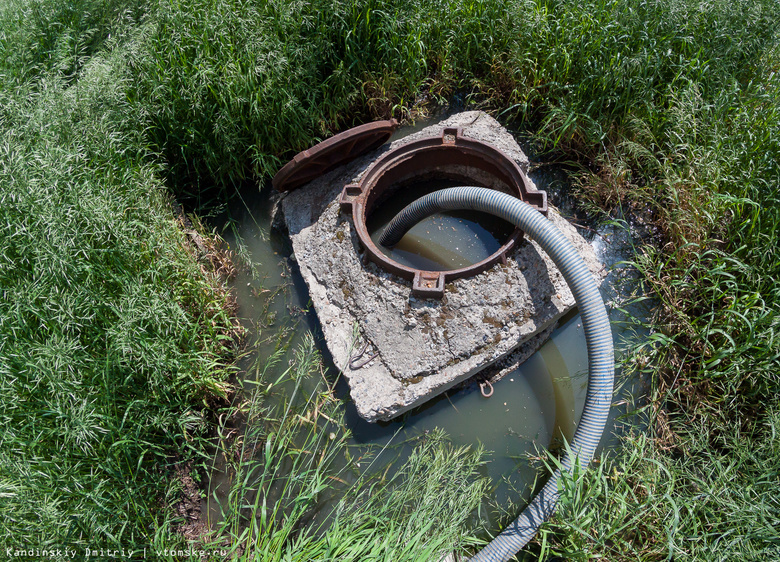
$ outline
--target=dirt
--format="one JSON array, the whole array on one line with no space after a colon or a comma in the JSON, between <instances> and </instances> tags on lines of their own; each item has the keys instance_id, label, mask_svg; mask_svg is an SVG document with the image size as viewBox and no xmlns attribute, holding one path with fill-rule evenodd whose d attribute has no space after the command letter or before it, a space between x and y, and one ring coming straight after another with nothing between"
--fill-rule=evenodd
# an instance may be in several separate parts
<instances>
[{"instance_id":1,"label":"dirt","mask_svg":"<svg viewBox=\"0 0 780 562\"><path fill-rule=\"evenodd\" d=\"M175 530L189 542L202 543L209 532L209 528L201 521L201 490L193 477L193 461L178 463L175 468L175 477L181 488L178 500L174 507L174 511L177 516L184 520Z\"/></svg>"},{"instance_id":2,"label":"dirt","mask_svg":"<svg viewBox=\"0 0 780 562\"><path fill-rule=\"evenodd\" d=\"M238 308L235 294L226 286L238 273L240 262L218 235L208 232L200 222L193 223L176 201L171 204L178 223L185 236L184 241L187 249L195 257L205 277L209 279L223 310L231 324L221 332L226 336L220 354L229 362L233 361L240 350L246 331L241 325L237 315ZM203 545L209 537L211 530L201 517L201 499L203 494L193 461L180 461L175 464L173 477L179 488L178 496L173 506L174 514L182 521L174 530L194 546ZM219 422L229 426L236 423L236 419L222 420L217 418L219 412L230 406L239 385L232 376L222 387L224 394L213 393L204 397L205 408L202 412L210 427L215 428ZM220 310L209 310L209 314L220 315Z\"/></svg>"}]
</instances>

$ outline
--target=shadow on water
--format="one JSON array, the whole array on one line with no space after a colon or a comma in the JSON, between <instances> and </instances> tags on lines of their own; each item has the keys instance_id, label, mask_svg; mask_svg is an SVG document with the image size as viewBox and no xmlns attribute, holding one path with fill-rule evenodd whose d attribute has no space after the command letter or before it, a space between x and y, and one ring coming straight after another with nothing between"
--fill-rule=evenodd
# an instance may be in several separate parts
<instances>
[{"instance_id":1,"label":"shadow on water","mask_svg":"<svg viewBox=\"0 0 780 562\"><path fill-rule=\"evenodd\" d=\"M234 283L241 318L257 339L247 365L271 354L283 337L292 351L307 333L312 333L321 351L328 378L336 382L336 393L344 402L346 424L351 432L352 461L356 470L385 470L388 462L400 463L408 456L417 441L436 428L444 428L454 445L481 445L490 452L485 471L496 485L492 502L500 506L529 500L538 477L538 464L530 461L543 449L556 445L561 435L570 440L583 407L587 384L587 354L581 320L576 312L568 315L540 350L514 371L495 384L493 396L484 398L475 383L457 388L392 421L372 424L360 418L349 396L348 388L329 356L316 316L310 306L307 288L298 272L287 236L270 229L269 185L259 192L254 186L243 190L234 200L223 236L247 260L260 266L240 273ZM643 336L636 321L649 315L649 304L637 304L630 308L615 305L634 290L635 283L631 271L620 263L632 256L638 235L618 220L606 225L587 224L579 215L580 233L587 239L610 272L601 289L611 320L617 350L624 349ZM615 379L623 381L616 392L608 426L600 446L601 450L613 448L624 425L637 424L630 414L640 405L644 393L641 379L623 380L618 371ZM550 204L560 207L564 216L575 216L565 181L565 172L548 167L530 175L540 189L549 189ZM226 477L216 472L210 481L214 497L224 504ZM380 450L382 458L361 466L361 458L369 458ZM214 503L209 507L212 521L218 518L219 506Z\"/></svg>"}]
</instances>

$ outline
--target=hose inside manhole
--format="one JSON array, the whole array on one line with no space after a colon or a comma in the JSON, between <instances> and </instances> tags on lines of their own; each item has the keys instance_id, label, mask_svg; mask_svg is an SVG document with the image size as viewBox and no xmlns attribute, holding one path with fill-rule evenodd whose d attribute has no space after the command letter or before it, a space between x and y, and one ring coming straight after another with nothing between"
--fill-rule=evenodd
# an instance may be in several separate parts
<instances>
[{"instance_id":1,"label":"hose inside manhole","mask_svg":"<svg viewBox=\"0 0 780 562\"><path fill-rule=\"evenodd\" d=\"M612 335L606 309L593 276L576 249L551 222L531 206L512 196L490 189L475 187L455 187L441 190L425 196L407 206L391 221L380 239L381 245L390 246L395 245L413 225L436 212L451 210L471 210L489 213L515 224L544 249L562 273L576 300L582 320L588 353L589 375L585 405L569 449L561 462L561 468L555 471L543 488L513 522L470 560L474 562L509 560L532 539L541 524L553 514L559 495L559 484L562 469L570 473L576 459L581 469L586 468L594 454L606 424L612 397L614 377L614 352Z\"/></svg>"}]
</instances>

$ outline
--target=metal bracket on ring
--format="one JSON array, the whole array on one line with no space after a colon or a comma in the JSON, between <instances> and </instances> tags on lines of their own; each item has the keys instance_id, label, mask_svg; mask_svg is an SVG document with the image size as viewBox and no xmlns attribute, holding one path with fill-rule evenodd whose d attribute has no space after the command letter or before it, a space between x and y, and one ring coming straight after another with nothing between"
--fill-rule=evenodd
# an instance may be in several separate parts
<instances>
[{"instance_id":1,"label":"metal bracket on ring","mask_svg":"<svg viewBox=\"0 0 780 562\"><path fill-rule=\"evenodd\" d=\"M367 350L369 345L368 340L366 342L358 353L350 357L349 363L348 365L351 370L356 370L361 368L377 357L378 357L379 353L374 353L370 355L366 358L361 360L361 359L365 354Z\"/></svg>"}]
</instances>

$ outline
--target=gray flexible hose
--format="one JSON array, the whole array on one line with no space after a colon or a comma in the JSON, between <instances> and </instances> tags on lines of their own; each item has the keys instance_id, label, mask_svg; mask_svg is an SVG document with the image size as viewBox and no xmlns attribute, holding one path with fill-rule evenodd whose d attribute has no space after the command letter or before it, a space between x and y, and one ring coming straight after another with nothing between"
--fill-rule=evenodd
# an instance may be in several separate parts
<instances>
[{"instance_id":1,"label":"gray flexible hose","mask_svg":"<svg viewBox=\"0 0 780 562\"><path fill-rule=\"evenodd\" d=\"M557 470L518 518L472 558L470 562L507 561L529 542L540 526L553 512L559 496L558 486L562 469L571 472L575 457L582 469L586 468L593 456L606 424L612 398L614 374L614 353L612 335L606 310L593 276L575 248L544 216L527 204L512 196L486 188L470 187L456 187L441 190L420 198L402 210L390 223L380 239L382 245L391 246L398 242L413 225L436 212L448 210L471 210L489 213L515 224L544 249L562 273L578 304L587 343L589 370L587 393L583 412L571 443L570 449L561 462L561 468Z\"/></svg>"}]
</instances>

